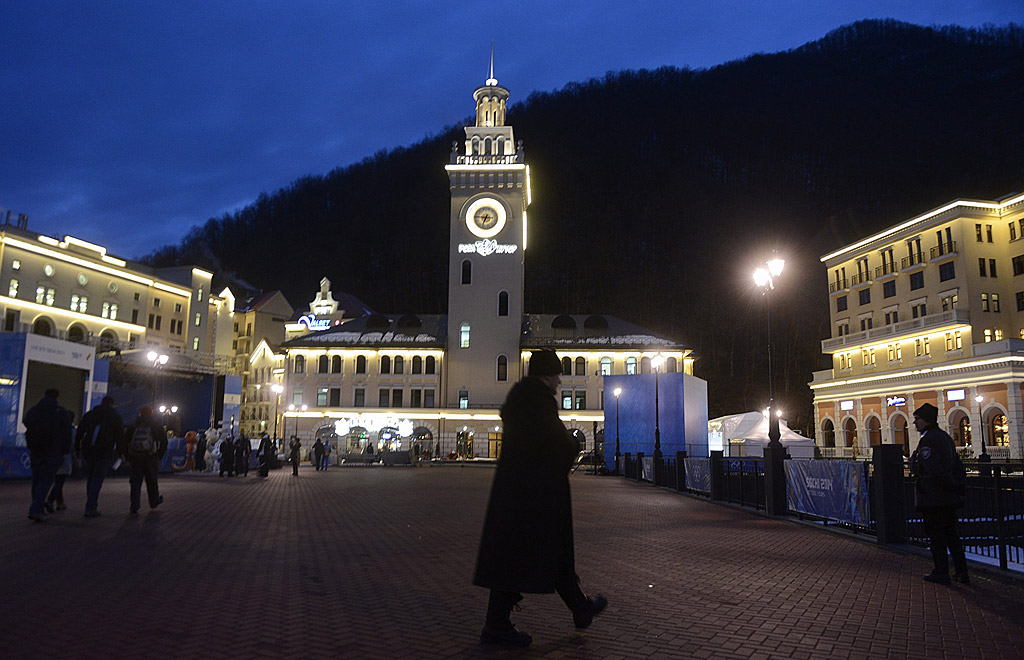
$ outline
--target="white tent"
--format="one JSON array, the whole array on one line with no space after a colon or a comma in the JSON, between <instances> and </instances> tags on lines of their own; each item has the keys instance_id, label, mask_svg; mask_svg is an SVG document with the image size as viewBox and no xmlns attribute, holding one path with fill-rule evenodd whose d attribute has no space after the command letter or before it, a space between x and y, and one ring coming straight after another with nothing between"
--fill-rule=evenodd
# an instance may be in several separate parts
<instances>
[{"instance_id":1,"label":"white tent","mask_svg":"<svg viewBox=\"0 0 1024 660\"><path fill-rule=\"evenodd\" d=\"M709 420L708 424L709 450L723 449L726 456L749 456L758 457L763 455L763 447L768 444L769 419L760 412L749 412ZM814 458L814 441L789 429L784 420L779 420L780 441L787 450L791 458Z\"/></svg>"}]
</instances>

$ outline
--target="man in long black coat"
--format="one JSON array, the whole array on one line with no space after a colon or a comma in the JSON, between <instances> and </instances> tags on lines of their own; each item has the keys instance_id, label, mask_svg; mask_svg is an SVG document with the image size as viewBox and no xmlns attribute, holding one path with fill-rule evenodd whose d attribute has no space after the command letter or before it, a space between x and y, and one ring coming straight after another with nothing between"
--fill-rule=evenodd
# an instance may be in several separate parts
<instances>
[{"instance_id":1,"label":"man in long black coat","mask_svg":"<svg viewBox=\"0 0 1024 660\"><path fill-rule=\"evenodd\" d=\"M968 569L962 544L956 529L957 509L963 506L965 486L963 465L956 453L955 445L951 437L937 426L938 409L933 405L926 403L914 411L914 426L922 434L918 446L910 460L915 476L915 506L922 514L926 530L930 537L930 545L934 567L932 572L924 576L925 581L947 584L951 582L949 574L947 552L952 555L955 571L955 579L962 583L969 583Z\"/></svg>"},{"instance_id":2,"label":"man in long black coat","mask_svg":"<svg viewBox=\"0 0 1024 660\"><path fill-rule=\"evenodd\" d=\"M558 593L572 612L576 629L586 628L608 603L603 596L588 597L581 591L575 570L571 502L568 474L579 450L578 444L560 421L554 396L560 383L561 365L554 351L534 351L529 362L529 375L512 388L501 410L503 429L502 450L493 482L473 584L491 589L485 625L481 633L481 642L527 647L532 641L531 636L516 629L509 619L511 608L522 599L521 593Z\"/></svg>"}]
</instances>

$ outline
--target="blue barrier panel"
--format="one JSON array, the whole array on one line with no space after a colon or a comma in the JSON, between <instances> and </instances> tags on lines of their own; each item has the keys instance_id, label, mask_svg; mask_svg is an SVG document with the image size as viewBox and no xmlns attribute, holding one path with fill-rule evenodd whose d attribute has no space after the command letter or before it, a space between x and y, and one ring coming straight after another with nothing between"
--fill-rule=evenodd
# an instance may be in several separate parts
<instances>
[{"instance_id":1,"label":"blue barrier panel","mask_svg":"<svg viewBox=\"0 0 1024 660\"><path fill-rule=\"evenodd\" d=\"M187 448L184 438L178 437L168 438L168 448L161 461L160 472L166 472L181 471L180 467L186 463L187 455Z\"/></svg>"},{"instance_id":2,"label":"blue barrier panel","mask_svg":"<svg viewBox=\"0 0 1024 660\"><path fill-rule=\"evenodd\" d=\"M865 463L860 461L826 460L786 460L785 464L787 487L787 505L790 510L857 525L868 526L870 522L868 482Z\"/></svg>"},{"instance_id":3,"label":"blue barrier panel","mask_svg":"<svg viewBox=\"0 0 1024 660\"><path fill-rule=\"evenodd\" d=\"M710 466L711 460L708 458L692 458L688 457L684 459L686 480L685 487L688 489L708 493L711 491Z\"/></svg>"},{"instance_id":4,"label":"blue barrier panel","mask_svg":"<svg viewBox=\"0 0 1024 660\"><path fill-rule=\"evenodd\" d=\"M9 446L0 446L0 478L20 478L32 476L31 469L30 455L27 447Z\"/></svg>"}]
</instances>

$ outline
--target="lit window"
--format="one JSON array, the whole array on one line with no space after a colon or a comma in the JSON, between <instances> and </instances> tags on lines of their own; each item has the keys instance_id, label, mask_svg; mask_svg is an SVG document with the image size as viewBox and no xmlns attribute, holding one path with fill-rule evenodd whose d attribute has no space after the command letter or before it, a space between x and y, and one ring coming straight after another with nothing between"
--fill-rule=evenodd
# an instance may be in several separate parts
<instances>
[{"instance_id":1,"label":"lit window","mask_svg":"<svg viewBox=\"0 0 1024 660\"><path fill-rule=\"evenodd\" d=\"M203 291L204 293L203 287L199 287L197 291L197 296L196 300L201 302L203 299Z\"/></svg>"},{"instance_id":2,"label":"lit window","mask_svg":"<svg viewBox=\"0 0 1024 660\"><path fill-rule=\"evenodd\" d=\"M499 355L497 359L497 381L507 381L508 377L507 375L508 363L507 357L503 355Z\"/></svg>"},{"instance_id":3,"label":"lit window","mask_svg":"<svg viewBox=\"0 0 1024 660\"><path fill-rule=\"evenodd\" d=\"M182 304L180 303L175 303L175 312L181 312L182 310Z\"/></svg>"},{"instance_id":4,"label":"lit window","mask_svg":"<svg viewBox=\"0 0 1024 660\"><path fill-rule=\"evenodd\" d=\"M626 359L626 375L633 375L637 373L637 361L635 357L630 357Z\"/></svg>"},{"instance_id":5,"label":"lit window","mask_svg":"<svg viewBox=\"0 0 1024 660\"><path fill-rule=\"evenodd\" d=\"M328 398L328 388L322 387L318 388L317 395L317 406L327 406Z\"/></svg>"},{"instance_id":6,"label":"lit window","mask_svg":"<svg viewBox=\"0 0 1024 660\"><path fill-rule=\"evenodd\" d=\"M9 286L9 291L8 295L12 298L16 298L17 296L19 283L17 279L11 279Z\"/></svg>"},{"instance_id":7,"label":"lit window","mask_svg":"<svg viewBox=\"0 0 1024 660\"><path fill-rule=\"evenodd\" d=\"M55 296L55 292L53 288L47 288L46 291L44 303L48 306L53 306Z\"/></svg>"},{"instance_id":8,"label":"lit window","mask_svg":"<svg viewBox=\"0 0 1024 660\"><path fill-rule=\"evenodd\" d=\"M72 293L70 309L74 312L85 313L87 309L87 297Z\"/></svg>"},{"instance_id":9,"label":"lit window","mask_svg":"<svg viewBox=\"0 0 1024 660\"><path fill-rule=\"evenodd\" d=\"M1001 329L996 329L993 331L994 339L995 341L999 341L1003 339L1003 333Z\"/></svg>"},{"instance_id":10,"label":"lit window","mask_svg":"<svg viewBox=\"0 0 1024 660\"><path fill-rule=\"evenodd\" d=\"M470 323L462 323L460 327L460 348L469 348L470 344Z\"/></svg>"},{"instance_id":11,"label":"lit window","mask_svg":"<svg viewBox=\"0 0 1024 660\"><path fill-rule=\"evenodd\" d=\"M984 330L984 342L988 343L992 341L992 330L987 328L985 329Z\"/></svg>"},{"instance_id":12,"label":"lit window","mask_svg":"<svg viewBox=\"0 0 1024 660\"><path fill-rule=\"evenodd\" d=\"M21 261L16 259L12 261L12 269L15 270L20 270L21 266Z\"/></svg>"},{"instance_id":13,"label":"lit window","mask_svg":"<svg viewBox=\"0 0 1024 660\"><path fill-rule=\"evenodd\" d=\"M158 298L154 298L153 301L153 306L156 307L160 307L161 300Z\"/></svg>"},{"instance_id":14,"label":"lit window","mask_svg":"<svg viewBox=\"0 0 1024 660\"><path fill-rule=\"evenodd\" d=\"M197 312L195 315L195 324L196 326L200 326L201 322L201 313Z\"/></svg>"},{"instance_id":15,"label":"lit window","mask_svg":"<svg viewBox=\"0 0 1024 660\"><path fill-rule=\"evenodd\" d=\"M574 401L575 409L580 410L586 410L586 390L577 390L574 394Z\"/></svg>"},{"instance_id":16,"label":"lit window","mask_svg":"<svg viewBox=\"0 0 1024 660\"><path fill-rule=\"evenodd\" d=\"M991 305L993 312L1000 312L1000 307L999 298L998 294L993 293L990 297Z\"/></svg>"},{"instance_id":17,"label":"lit window","mask_svg":"<svg viewBox=\"0 0 1024 660\"><path fill-rule=\"evenodd\" d=\"M930 353L929 338L925 337L926 338L918 338L915 342L915 350L917 356L925 356Z\"/></svg>"},{"instance_id":18,"label":"lit window","mask_svg":"<svg viewBox=\"0 0 1024 660\"><path fill-rule=\"evenodd\" d=\"M600 371L601 375L612 375L612 361L610 357L603 357L600 362Z\"/></svg>"},{"instance_id":19,"label":"lit window","mask_svg":"<svg viewBox=\"0 0 1024 660\"><path fill-rule=\"evenodd\" d=\"M193 349L194 351L198 351L199 347L199 339L200 338L197 337L193 338Z\"/></svg>"},{"instance_id":20,"label":"lit window","mask_svg":"<svg viewBox=\"0 0 1024 660\"><path fill-rule=\"evenodd\" d=\"M990 311L989 298L987 293L981 293L981 305L982 311L986 312Z\"/></svg>"},{"instance_id":21,"label":"lit window","mask_svg":"<svg viewBox=\"0 0 1024 660\"><path fill-rule=\"evenodd\" d=\"M467 409L469 406L469 395L468 390L459 390L458 393L459 409Z\"/></svg>"},{"instance_id":22,"label":"lit window","mask_svg":"<svg viewBox=\"0 0 1024 660\"><path fill-rule=\"evenodd\" d=\"M862 349L862 364L865 366L872 366L876 364L875 355L875 349Z\"/></svg>"},{"instance_id":23,"label":"lit window","mask_svg":"<svg viewBox=\"0 0 1024 660\"><path fill-rule=\"evenodd\" d=\"M572 390L562 390L562 401L561 408L567 410L572 409Z\"/></svg>"}]
</instances>

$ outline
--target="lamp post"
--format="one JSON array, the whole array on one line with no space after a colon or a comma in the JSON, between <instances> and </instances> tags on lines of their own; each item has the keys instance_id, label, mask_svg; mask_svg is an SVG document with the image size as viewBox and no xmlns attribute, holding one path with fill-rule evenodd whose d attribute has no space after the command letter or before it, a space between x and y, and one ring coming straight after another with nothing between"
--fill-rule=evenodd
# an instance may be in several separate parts
<instances>
[{"instance_id":1,"label":"lamp post","mask_svg":"<svg viewBox=\"0 0 1024 660\"><path fill-rule=\"evenodd\" d=\"M664 355L658 354L650 361L655 374L655 442L653 457L655 463L662 458L660 438L659 401L659 375L660 369L665 360Z\"/></svg>"},{"instance_id":2,"label":"lamp post","mask_svg":"<svg viewBox=\"0 0 1024 660\"><path fill-rule=\"evenodd\" d=\"M278 412L280 401L280 396L284 388L279 384L274 384L271 388L275 395L275 419L273 440L274 440L276 444L277 438Z\"/></svg>"},{"instance_id":3,"label":"lamp post","mask_svg":"<svg viewBox=\"0 0 1024 660\"><path fill-rule=\"evenodd\" d=\"M160 405L158 409L161 414L164 428L166 431L168 426L167 419L168 414L176 414L178 410L178 406L176 405L166 406L168 405Z\"/></svg>"},{"instance_id":4,"label":"lamp post","mask_svg":"<svg viewBox=\"0 0 1024 660\"><path fill-rule=\"evenodd\" d=\"M782 274L785 261L776 257L765 263L765 267L756 269L753 276L756 285L763 290L766 303L767 335L769 398L769 446L773 448L781 447L779 421L778 415L775 414L773 361L774 357L774 346L772 342L771 321L771 299L770 294L774 289L774 281Z\"/></svg>"},{"instance_id":5,"label":"lamp post","mask_svg":"<svg viewBox=\"0 0 1024 660\"><path fill-rule=\"evenodd\" d=\"M984 424L984 417L981 405L984 401L984 395L978 395L974 398L979 405L980 434L981 446L981 453L978 458L979 461L986 462L992 461L990 457L987 453L986 446L986 440Z\"/></svg>"},{"instance_id":6,"label":"lamp post","mask_svg":"<svg viewBox=\"0 0 1024 660\"><path fill-rule=\"evenodd\" d=\"M622 388L615 388L613 394L615 398L616 422L616 437L615 460L615 467L613 475L619 476L620 454L619 418L619 398L622 392Z\"/></svg>"},{"instance_id":7,"label":"lamp post","mask_svg":"<svg viewBox=\"0 0 1024 660\"><path fill-rule=\"evenodd\" d=\"M150 351L147 355L147 359L153 368L153 377L152 398L151 402L154 406L157 398L157 370L168 362L169 356L165 354L161 354L155 351Z\"/></svg>"}]
</instances>

